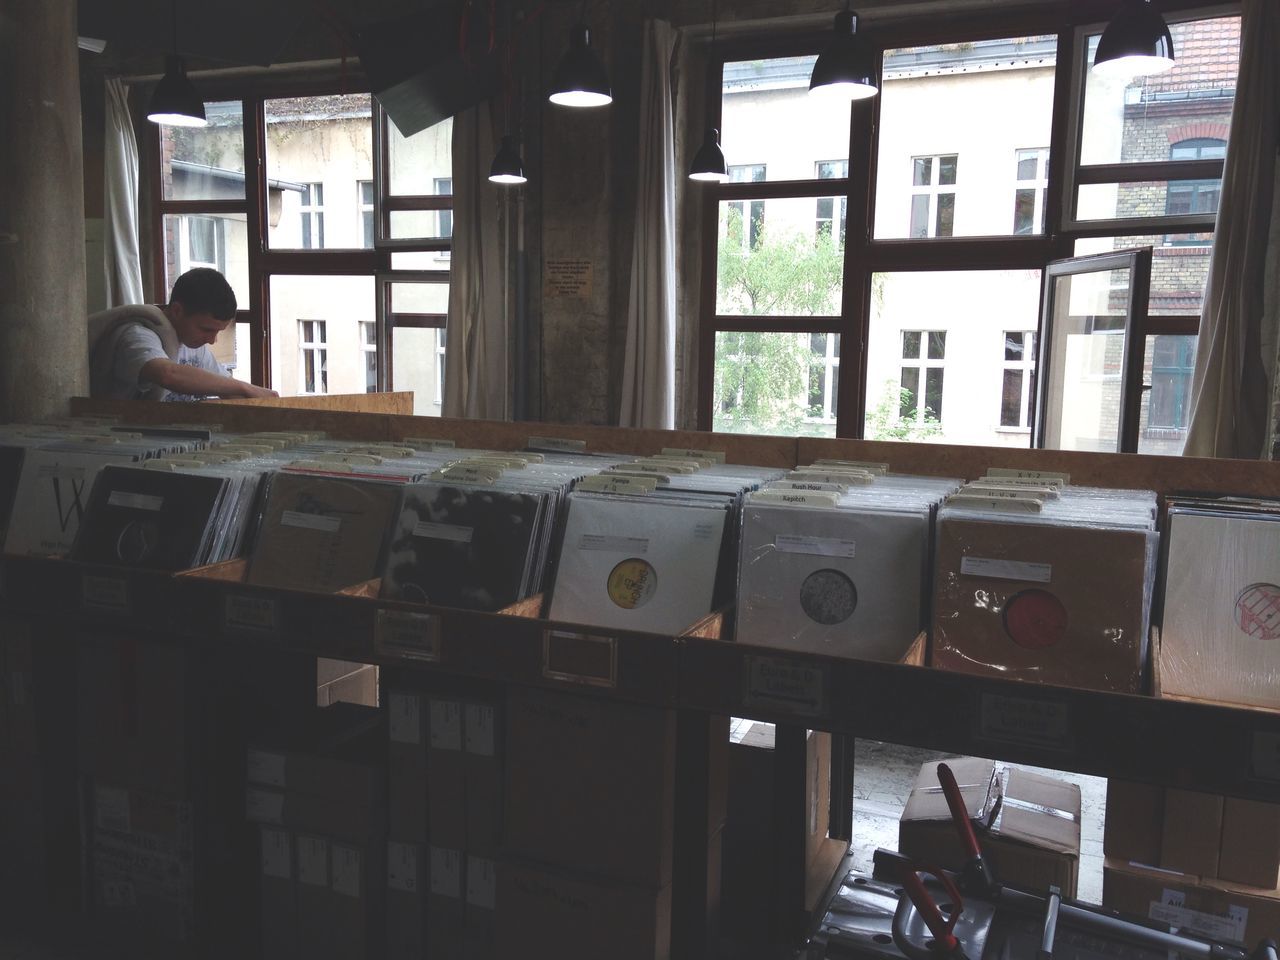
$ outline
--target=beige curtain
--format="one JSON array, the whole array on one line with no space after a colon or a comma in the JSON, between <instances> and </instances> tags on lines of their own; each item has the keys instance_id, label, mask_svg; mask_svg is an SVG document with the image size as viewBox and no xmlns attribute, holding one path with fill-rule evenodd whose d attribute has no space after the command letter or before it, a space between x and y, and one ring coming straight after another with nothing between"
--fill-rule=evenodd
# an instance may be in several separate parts
<instances>
[{"instance_id":1,"label":"beige curtain","mask_svg":"<svg viewBox=\"0 0 1280 960\"><path fill-rule=\"evenodd\" d=\"M677 35L669 23L653 20L645 22L640 97L640 117L637 200L620 415L620 426L671 430L675 425L676 260L676 182L674 117L672 82Z\"/></svg>"},{"instance_id":2,"label":"beige curtain","mask_svg":"<svg viewBox=\"0 0 1280 960\"><path fill-rule=\"evenodd\" d=\"M455 116L453 128L453 184L454 220L442 414L448 417L508 419L510 415L508 364L509 324L508 315L506 237L514 205L512 188L496 186L486 179L497 146L488 102Z\"/></svg>"},{"instance_id":3,"label":"beige curtain","mask_svg":"<svg viewBox=\"0 0 1280 960\"><path fill-rule=\"evenodd\" d=\"M139 155L128 103L128 89L120 79L112 78L106 80L105 104L104 193L104 260L106 305L110 307L145 303L139 246Z\"/></svg>"},{"instance_id":4,"label":"beige curtain","mask_svg":"<svg viewBox=\"0 0 1280 960\"><path fill-rule=\"evenodd\" d=\"M1193 404L1189 434L1184 451L1187 456L1258 458L1266 455L1268 434L1273 430L1271 408L1279 319L1275 298L1266 294L1269 262L1273 279L1278 250L1272 232L1277 194L1277 113L1280 109L1280 5L1274 0L1244 0L1240 65L1214 247L1201 322L1193 386Z\"/></svg>"}]
</instances>

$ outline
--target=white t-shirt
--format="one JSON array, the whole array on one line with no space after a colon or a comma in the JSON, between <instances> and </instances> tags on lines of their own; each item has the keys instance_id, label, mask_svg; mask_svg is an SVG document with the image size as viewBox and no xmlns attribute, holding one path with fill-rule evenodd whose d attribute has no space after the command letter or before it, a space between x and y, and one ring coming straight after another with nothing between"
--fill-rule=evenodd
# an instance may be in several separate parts
<instances>
[{"instance_id":1,"label":"white t-shirt","mask_svg":"<svg viewBox=\"0 0 1280 960\"><path fill-rule=\"evenodd\" d=\"M140 380L141 369L148 362L155 359L169 359L162 346L159 336L143 324L133 323L121 330L116 345L111 382L106 396L112 399L136 399L148 389ZM175 362L202 368L213 373L225 376L229 373L216 359L207 345L193 348L181 345ZM165 401L186 401L202 399L201 397L163 391L161 399Z\"/></svg>"}]
</instances>

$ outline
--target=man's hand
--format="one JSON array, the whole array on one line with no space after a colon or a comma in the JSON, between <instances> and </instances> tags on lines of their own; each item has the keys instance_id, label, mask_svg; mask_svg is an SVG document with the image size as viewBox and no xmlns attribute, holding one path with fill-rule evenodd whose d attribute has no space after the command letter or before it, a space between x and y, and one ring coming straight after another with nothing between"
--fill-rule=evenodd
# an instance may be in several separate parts
<instances>
[{"instance_id":1,"label":"man's hand","mask_svg":"<svg viewBox=\"0 0 1280 960\"><path fill-rule=\"evenodd\" d=\"M278 392L274 390L250 384L243 384L244 390L244 396L248 398L274 398L279 396Z\"/></svg>"},{"instance_id":2,"label":"man's hand","mask_svg":"<svg viewBox=\"0 0 1280 960\"><path fill-rule=\"evenodd\" d=\"M194 396L213 396L228 398L274 397L278 395L275 391L259 387L191 365L182 364L166 359L153 359L144 364L140 371L140 381L156 383L172 392Z\"/></svg>"}]
</instances>

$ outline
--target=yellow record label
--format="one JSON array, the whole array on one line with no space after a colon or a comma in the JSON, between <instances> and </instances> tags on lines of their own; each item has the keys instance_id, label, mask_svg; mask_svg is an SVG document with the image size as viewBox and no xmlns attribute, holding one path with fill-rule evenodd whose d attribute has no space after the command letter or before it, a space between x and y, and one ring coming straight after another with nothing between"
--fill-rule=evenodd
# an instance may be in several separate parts
<instances>
[{"instance_id":1,"label":"yellow record label","mask_svg":"<svg viewBox=\"0 0 1280 960\"><path fill-rule=\"evenodd\" d=\"M613 603L624 609L634 609L642 606L650 600L656 592L657 584L656 572L651 564L642 559L632 558L621 561L615 566L608 577L607 586L608 594Z\"/></svg>"}]
</instances>

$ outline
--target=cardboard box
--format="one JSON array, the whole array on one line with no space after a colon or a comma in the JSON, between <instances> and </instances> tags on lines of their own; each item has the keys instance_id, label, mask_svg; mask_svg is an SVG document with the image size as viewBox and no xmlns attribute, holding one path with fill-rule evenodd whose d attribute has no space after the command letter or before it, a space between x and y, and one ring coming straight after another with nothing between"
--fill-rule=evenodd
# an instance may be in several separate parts
<instances>
[{"instance_id":1,"label":"cardboard box","mask_svg":"<svg viewBox=\"0 0 1280 960\"><path fill-rule=\"evenodd\" d=\"M426 845L392 840L387 843L387 887L386 898L387 938L386 943L388 960L421 960L427 950L427 902L429 853Z\"/></svg>"},{"instance_id":2,"label":"cardboard box","mask_svg":"<svg viewBox=\"0 0 1280 960\"><path fill-rule=\"evenodd\" d=\"M86 834L89 838L86 863L89 897L95 918L109 927L175 942L190 942L194 932L195 853L191 804L140 791L92 781L88 786Z\"/></svg>"},{"instance_id":3,"label":"cardboard box","mask_svg":"<svg viewBox=\"0 0 1280 960\"><path fill-rule=\"evenodd\" d=\"M466 856L459 851L431 846L428 851L429 871L427 940L428 944L427 956L452 958L462 955L465 929L465 876Z\"/></svg>"},{"instance_id":4,"label":"cardboard box","mask_svg":"<svg viewBox=\"0 0 1280 960\"><path fill-rule=\"evenodd\" d=\"M466 771L463 734L464 712L462 703L457 700L430 697L428 701L428 744L427 759L429 840L432 846L454 850L466 850Z\"/></svg>"},{"instance_id":5,"label":"cardboard box","mask_svg":"<svg viewBox=\"0 0 1280 960\"><path fill-rule=\"evenodd\" d=\"M1250 886L1271 889L1280 885L1280 805L1227 797L1224 801L1220 856L1217 876L1221 879Z\"/></svg>"},{"instance_id":6,"label":"cardboard box","mask_svg":"<svg viewBox=\"0 0 1280 960\"><path fill-rule=\"evenodd\" d=\"M497 896L497 869L495 860L468 855L466 869L464 949L465 956L479 960L486 960L494 956Z\"/></svg>"},{"instance_id":7,"label":"cardboard box","mask_svg":"<svg viewBox=\"0 0 1280 960\"><path fill-rule=\"evenodd\" d=\"M577 694L526 688L512 691L508 701L506 723L506 794L518 801L504 805L504 848L514 856L656 889L670 883L672 866L675 751L675 716L673 710L615 702Z\"/></svg>"},{"instance_id":8,"label":"cardboard box","mask_svg":"<svg viewBox=\"0 0 1280 960\"><path fill-rule=\"evenodd\" d=\"M263 825L260 829L261 939L263 960L295 960L298 956L298 934L297 889L294 876L293 838L289 831Z\"/></svg>"},{"instance_id":9,"label":"cardboard box","mask_svg":"<svg viewBox=\"0 0 1280 960\"><path fill-rule=\"evenodd\" d=\"M1157 870L1107 857L1104 867L1103 905L1142 918L1170 923L1190 933L1252 948L1262 939L1273 937L1280 926L1280 891L1248 887L1220 880L1203 880L1169 871Z\"/></svg>"},{"instance_id":10,"label":"cardboard box","mask_svg":"<svg viewBox=\"0 0 1280 960\"><path fill-rule=\"evenodd\" d=\"M1153 865L1159 865L1163 832L1165 791L1163 787L1114 779L1108 780L1104 832L1104 850L1106 855L1125 861Z\"/></svg>"},{"instance_id":11,"label":"cardboard box","mask_svg":"<svg viewBox=\"0 0 1280 960\"><path fill-rule=\"evenodd\" d=\"M1167 789L1166 794L1159 866L1165 869L1202 877L1217 877L1223 820L1223 800L1221 796L1180 789Z\"/></svg>"},{"instance_id":12,"label":"cardboard box","mask_svg":"<svg viewBox=\"0 0 1280 960\"><path fill-rule=\"evenodd\" d=\"M420 694L406 691L389 691L385 696L388 719L388 790L389 828L392 836L406 842L425 844L428 840L427 710L424 699Z\"/></svg>"},{"instance_id":13,"label":"cardboard box","mask_svg":"<svg viewBox=\"0 0 1280 960\"><path fill-rule=\"evenodd\" d=\"M610 882L544 866L502 860L498 865L496 957L554 957L560 960L664 960L670 956L671 886L654 888Z\"/></svg>"},{"instance_id":14,"label":"cardboard box","mask_svg":"<svg viewBox=\"0 0 1280 960\"><path fill-rule=\"evenodd\" d=\"M1065 898L1075 898L1078 883L1081 799L1079 788L1070 783L1011 768L1002 777L994 762L973 757L946 761L955 775L971 817L977 827L982 848L998 879L1010 885L1038 892L1057 885ZM958 871L966 859L937 779L937 762L923 765L899 823L899 852L917 861Z\"/></svg>"},{"instance_id":15,"label":"cardboard box","mask_svg":"<svg viewBox=\"0 0 1280 960\"><path fill-rule=\"evenodd\" d=\"M498 855L502 828L502 759L499 741L499 710L494 703L467 703L464 707L464 744L466 849L471 856L492 860Z\"/></svg>"}]
</instances>

